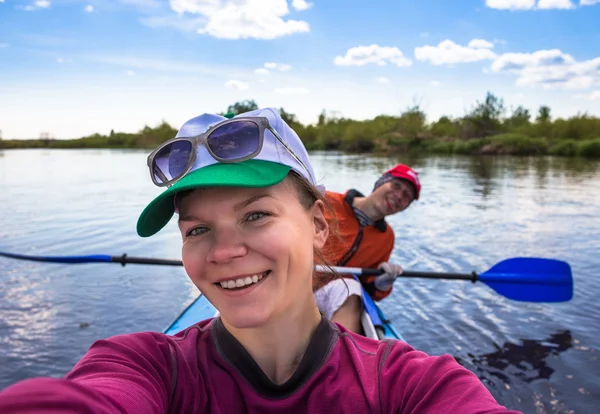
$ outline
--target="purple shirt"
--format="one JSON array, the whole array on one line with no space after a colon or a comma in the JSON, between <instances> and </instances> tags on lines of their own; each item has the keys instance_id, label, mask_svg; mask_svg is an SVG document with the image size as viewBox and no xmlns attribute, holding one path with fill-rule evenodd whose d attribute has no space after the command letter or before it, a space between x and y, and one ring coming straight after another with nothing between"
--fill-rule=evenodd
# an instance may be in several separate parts
<instances>
[{"instance_id":1,"label":"purple shirt","mask_svg":"<svg viewBox=\"0 0 600 414\"><path fill-rule=\"evenodd\" d=\"M7 388L0 393L0 413L164 413L440 413L518 413L501 407L476 376L449 356L429 356L400 341L389 340L379 341L357 335L323 317L297 369L289 380L280 385L272 383L237 340L226 330L220 319L216 318L201 322L173 336L149 332L122 335L95 342L86 354L63 379L38 378L22 381Z\"/></svg>"}]
</instances>

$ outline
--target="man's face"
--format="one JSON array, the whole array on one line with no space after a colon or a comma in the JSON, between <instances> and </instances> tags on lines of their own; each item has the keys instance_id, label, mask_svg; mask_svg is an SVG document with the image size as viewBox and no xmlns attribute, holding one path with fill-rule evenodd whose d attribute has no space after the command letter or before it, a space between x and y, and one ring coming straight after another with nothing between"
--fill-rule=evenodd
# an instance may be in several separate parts
<instances>
[{"instance_id":1,"label":"man's face","mask_svg":"<svg viewBox=\"0 0 600 414\"><path fill-rule=\"evenodd\" d=\"M402 179L395 178L385 183L373 191L370 196L373 198L375 206L383 216L387 216L397 213L406 209L415 198L416 195L414 186L409 181Z\"/></svg>"}]
</instances>

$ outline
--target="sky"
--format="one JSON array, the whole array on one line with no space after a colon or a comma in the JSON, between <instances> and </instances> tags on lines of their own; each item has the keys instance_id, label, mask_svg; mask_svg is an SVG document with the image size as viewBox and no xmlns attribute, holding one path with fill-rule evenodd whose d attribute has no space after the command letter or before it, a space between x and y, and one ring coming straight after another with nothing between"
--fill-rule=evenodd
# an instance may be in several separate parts
<instances>
[{"instance_id":1,"label":"sky","mask_svg":"<svg viewBox=\"0 0 600 414\"><path fill-rule=\"evenodd\" d=\"M535 113L541 104L551 106L553 117L568 117L582 112L600 117L600 0L313 0L0 0L0 129L4 139L38 138L43 132L57 138L75 138L97 133L106 134L110 131L134 132L165 120L177 128L187 120L204 112L219 113L238 100L254 99L260 107L282 107L305 123L314 123L321 112L356 119L370 119L381 114L398 115L412 105L420 105L432 122L443 115L461 117L490 91L502 98L508 111L520 105Z\"/></svg>"}]
</instances>

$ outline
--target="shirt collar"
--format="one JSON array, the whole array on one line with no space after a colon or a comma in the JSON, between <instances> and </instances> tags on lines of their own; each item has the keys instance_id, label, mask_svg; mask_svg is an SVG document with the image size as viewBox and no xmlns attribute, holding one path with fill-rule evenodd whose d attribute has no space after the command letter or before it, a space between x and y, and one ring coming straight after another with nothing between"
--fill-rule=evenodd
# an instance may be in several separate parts
<instances>
[{"instance_id":1,"label":"shirt collar","mask_svg":"<svg viewBox=\"0 0 600 414\"><path fill-rule=\"evenodd\" d=\"M357 197L364 197L364 195L357 190L353 189L349 189L344 197L344 201L350 205L354 212L359 222L362 226L371 225L384 233L387 229L387 224L384 218L374 221L367 216L361 211L357 209L353 206L354 199Z\"/></svg>"}]
</instances>

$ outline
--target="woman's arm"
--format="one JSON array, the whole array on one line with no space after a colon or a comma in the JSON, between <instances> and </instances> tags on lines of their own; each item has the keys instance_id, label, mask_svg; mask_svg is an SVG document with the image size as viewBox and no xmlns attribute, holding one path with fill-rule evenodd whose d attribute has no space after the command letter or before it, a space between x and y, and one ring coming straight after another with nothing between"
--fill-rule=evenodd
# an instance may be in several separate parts
<instances>
[{"instance_id":1,"label":"woman's arm","mask_svg":"<svg viewBox=\"0 0 600 414\"><path fill-rule=\"evenodd\" d=\"M95 342L84 356L63 379L49 378L35 378L22 381L6 388L0 394L0 413L100 413L163 413L167 412L173 392L174 383L173 378L175 355L166 336L153 333L129 334Z\"/></svg>"},{"instance_id":2,"label":"woman's arm","mask_svg":"<svg viewBox=\"0 0 600 414\"><path fill-rule=\"evenodd\" d=\"M413 350L407 345L399 341L391 345L387 358L383 352L384 359L380 376L380 396L384 412L395 413L443 413L480 414L519 414L519 411L511 411L498 403L476 375L456 362L450 355L436 356L429 356L422 352Z\"/></svg>"}]
</instances>

